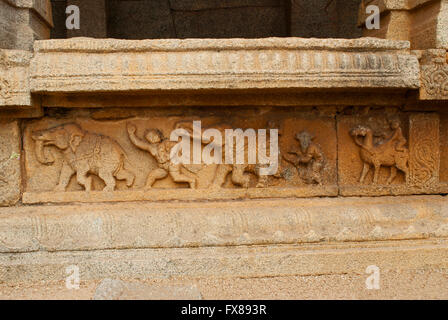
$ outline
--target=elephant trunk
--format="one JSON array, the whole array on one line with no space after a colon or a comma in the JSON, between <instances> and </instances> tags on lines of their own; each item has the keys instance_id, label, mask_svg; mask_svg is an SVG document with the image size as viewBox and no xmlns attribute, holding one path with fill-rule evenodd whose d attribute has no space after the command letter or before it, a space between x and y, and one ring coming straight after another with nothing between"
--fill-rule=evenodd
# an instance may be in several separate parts
<instances>
[{"instance_id":1,"label":"elephant trunk","mask_svg":"<svg viewBox=\"0 0 448 320\"><path fill-rule=\"evenodd\" d=\"M36 140L35 151L37 159L39 162L46 165L51 164L55 161L54 160L52 156L46 157L44 151L44 141L42 140Z\"/></svg>"}]
</instances>

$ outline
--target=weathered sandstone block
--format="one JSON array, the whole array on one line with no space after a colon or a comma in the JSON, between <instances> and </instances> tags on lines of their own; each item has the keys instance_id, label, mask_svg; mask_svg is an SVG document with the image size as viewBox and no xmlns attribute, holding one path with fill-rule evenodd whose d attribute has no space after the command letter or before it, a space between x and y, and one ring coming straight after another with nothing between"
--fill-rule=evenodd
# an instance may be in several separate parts
<instances>
[{"instance_id":1,"label":"weathered sandstone block","mask_svg":"<svg viewBox=\"0 0 448 320\"><path fill-rule=\"evenodd\" d=\"M34 41L50 38L50 30L53 25L52 20L51 5L50 0L0 0L0 48L9 49L32 50Z\"/></svg>"},{"instance_id":2,"label":"weathered sandstone block","mask_svg":"<svg viewBox=\"0 0 448 320\"><path fill-rule=\"evenodd\" d=\"M359 24L364 27L364 36L368 36L399 40L410 40L412 49L448 48L448 1L444 0L366 0L361 7L359 20ZM380 30L373 29L369 30L365 27L365 22L368 15L365 9L368 5L375 5L379 7L381 14Z\"/></svg>"},{"instance_id":3,"label":"weathered sandstone block","mask_svg":"<svg viewBox=\"0 0 448 320\"><path fill-rule=\"evenodd\" d=\"M400 194L431 193L445 192L447 185L439 182L440 154L440 127L439 115L435 113L396 113L388 114L372 111L366 114L342 115L338 117L338 168L339 184L342 195L377 195Z\"/></svg>"},{"instance_id":4,"label":"weathered sandstone block","mask_svg":"<svg viewBox=\"0 0 448 320\"><path fill-rule=\"evenodd\" d=\"M52 252L89 251L102 251L150 248L155 249L211 247L233 247L282 244L302 245L316 243L321 244L331 242L358 242L420 239L439 240L448 237L448 209L446 197L441 196L400 196L396 197L352 198L279 199L275 200L187 202L137 202L105 204L80 204L7 208L0 209L0 253L17 253L47 251Z\"/></svg>"},{"instance_id":5,"label":"weathered sandstone block","mask_svg":"<svg viewBox=\"0 0 448 320\"><path fill-rule=\"evenodd\" d=\"M331 39L270 38L266 39L203 39L126 41L122 40L77 38L68 40L37 41L31 68L31 91L39 94L111 92L144 92L160 90L184 90L195 91L209 89L217 90L260 89L350 89L415 89L419 87L419 74L417 57L409 53L409 43L368 38L351 40Z\"/></svg>"},{"instance_id":6,"label":"weathered sandstone block","mask_svg":"<svg viewBox=\"0 0 448 320\"><path fill-rule=\"evenodd\" d=\"M420 99L425 100L448 100L448 52L444 49L430 49L432 50L418 51L415 53L420 56L421 70L421 78Z\"/></svg>"},{"instance_id":7,"label":"weathered sandstone block","mask_svg":"<svg viewBox=\"0 0 448 320\"><path fill-rule=\"evenodd\" d=\"M33 106L29 84L29 65L32 54L27 51L15 50L0 50L0 110L10 106L24 107Z\"/></svg>"},{"instance_id":8,"label":"weathered sandstone block","mask_svg":"<svg viewBox=\"0 0 448 320\"><path fill-rule=\"evenodd\" d=\"M199 112L191 109L188 116L168 116L164 113L151 117L136 117L123 120L95 120L84 117L67 119L47 118L30 122L25 129L24 145L26 156L27 186L24 201L28 203L45 202L151 200L238 199L247 198L296 197L331 195L337 195L336 176L336 134L333 115L321 115L316 111L266 112L259 110L240 110L240 117L230 119L227 112L206 110ZM204 152L213 145L203 138L199 143L199 154L203 158L196 163L176 165L169 159L175 143L169 141L172 132L176 129L192 130L193 121L201 120L200 137L209 129L217 130L222 144L218 163L205 163ZM237 139L232 148L233 162L227 162L227 130L238 130L255 130L253 140L244 140L244 163L237 160ZM273 154L269 164L260 163L260 141L266 141L266 155ZM189 135L187 145L193 158L196 138L194 133ZM270 129L279 130L274 142L278 145L279 153L275 152ZM262 170L275 162L277 166L270 175L262 174ZM265 139L255 133L260 129L267 130ZM251 151L258 159L251 163L248 156Z\"/></svg>"},{"instance_id":9,"label":"weathered sandstone block","mask_svg":"<svg viewBox=\"0 0 448 320\"><path fill-rule=\"evenodd\" d=\"M255 277L291 275L355 274L365 276L366 266L377 265L384 272L391 270L411 270L425 267L432 271L448 267L448 252L446 240L448 233L447 198L442 196L401 196L397 197L277 200L269 201L230 201L224 202L93 204L54 206L27 206L0 209L0 282L7 283L34 281L65 281L67 265L79 266L82 282L92 279L168 279L179 276L184 280L201 277L208 279L234 277Z\"/></svg>"},{"instance_id":10,"label":"weathered sandstone block","mask_svg":"<svg viewBox=\"0 0 448 320\"><path fill-rule=\"evenodd\" d=\"M16 121L11 122L7 122L0 120L0 206L7 205L13 205L20 199L21 185L21 174L20 157L21 153L20 148L20 134L18 124Z\"/></svg>"}]
</instances>

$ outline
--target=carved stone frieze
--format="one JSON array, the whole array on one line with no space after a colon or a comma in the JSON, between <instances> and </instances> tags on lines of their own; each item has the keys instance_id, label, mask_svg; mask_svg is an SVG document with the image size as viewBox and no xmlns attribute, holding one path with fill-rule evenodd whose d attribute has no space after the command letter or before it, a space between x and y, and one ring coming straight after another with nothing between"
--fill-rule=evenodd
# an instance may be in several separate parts
<instances>
[{"instance_id":1,"label":"carved stone frieze","mask_svg":"<svg viewBox=\"0 0 448 320\"><path fill-rule=\"evenodd\" d=\"M447 185L439 182L440 162L440 134L439 115L435 113L430 114L422 113L405 113L383 114L373 111L365 115L340 116L338 120L338 151L339 187L342 195L387 195L433 193L445 192Z\"/></svg>"},{"instance_id":2,"label":"carved stone frieze","mask_svg":"<svg viewBox=\"0 0 448 320\"><path fill-rule=\"evenodd\" d=\"M311 114L293 119L288 119L287 114L281 115L270 114L250 120L230 120L219 114L203 118L185 117L137 117L121 120L100 121L87 118L62 119L48 118L31 122L26 126L24 139L26 178L26 189L23 198L24 203L46 202L89 201L227 199L280 197L297 197L336 194L336 137L332 117L319 117ZM181 162L175 162L173 155L187 156ZM176 139L170 140L174 132L182 132ZM309 132L315 132L318 125L320 130L313 137ZM294 159L283 157L282 154L290 154ZM201 127L195 127L198 122Z\"/></svg>"},{"instance_id":3,"label":"carved stone frieze","mask_svg":"<svg viewBox=\"0 0 448 320\"><path fill-rule=\"evenodd\" d=\"M367 198L326 198L239 202L231 201L184 203L155 203L97 204L41 206L34 206L31 212L28 207L6 208L0 209L0 253L11 252L90 250L197 247L206 246L241 246L263 244L297 244L327 242L364 241L382 241L396 239L404 239L446 238L448 234L448 208L446 198L441 196L429 196L424 198L415 196Z\"/></svg>"},{"instance_id":4,"label":"carved stone frieze","mask_svg":"<svg viewBox=\"0 0 448 320\"><path fill-rule=\"evenodd\" d=\"M29 64L32 54L26 51L12 50L4 50L0 49L0 109L6 106L12 106L27 107L32 106L31 94L29 84Z\"/></svg>"},{"instance_id":5,"label":"carved stone frieze","mask_svg":"<svg viewBox=\"0 0 448 320\"><path fill-rule=\"evenodd\" d=\"M168 115L162 110L134 116L116 120L87 117L77 112L66 118L44 118L27 122L24 127L25 181L24 203L55 202L85 202L108 201L235 199L326 196L345 195L366 195L370 196L445 193L448 189L445 176L440 170L446 166L443 157L446 134L441 131L448 125L444 116L441 121L439 113L399 112L395 110L372 109L366 113L354 113L350 115L322 114L314 111L260 112L250 109L242 111L241 118L229 118L225 111L197 111L185 108L185 115Z\"/></svg>"}]
</instances>

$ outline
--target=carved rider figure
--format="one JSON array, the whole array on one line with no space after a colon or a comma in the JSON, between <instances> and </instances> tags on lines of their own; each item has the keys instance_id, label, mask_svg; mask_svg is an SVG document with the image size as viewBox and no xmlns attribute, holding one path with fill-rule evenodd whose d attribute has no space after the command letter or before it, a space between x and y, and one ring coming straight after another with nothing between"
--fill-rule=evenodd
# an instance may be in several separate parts
<instances>
[{"instance_id":1,"label":"carved rider figure","mask_svg":"<svg viewBox=\"0 0 448 320\"><path fill-rule=\"evenodd\" d=\"M394 143L395 149L397 151L401 152L405 152L406 150L405 146L407 142L407 141L402 132L399 121L395 119L394 119L390 121L389 120L390 128L394 131L391 135L388 140Z\"/></svg>"},{"instance_id":2,"label":"carved rider figure","mask_svg":"<svg viewBox=\"0 0 448 320\"><path fill-rule=\"evenodd\" d=\"M175 164L170 161L170 154L172 147L177 143L168 140L164 138L162 133L159 130L153 129L146 131L145 135L146 141L139 139L136 135L136 125L128 124L127 128L129 137L132 143L139 148L150 153L158 163L158 168L153 170L148 174L145 189L150 189L156 181L164 178L169 174L175 182L185 182L189 184L190 188L195 189L196 187L196 179L190 177L181 173L182 164Z\"/></svg>"},{"instance_id":3,"label":"carved rider figure","mask_svg":"<svg viewBox=\"0 0 448 320\"><path fill-rule=\"evenodd\" d=\"M311 134L306 131L302 131L296 135L296 138L299 142L300 148L289 152L284 156L285 160L295 165L299 170L300 164L306 164L306 170L304 175L303 173L303 177L307 183L313 183L321 185L322 183L322 178L321 174L326 162L325 157L319 145L311 141L315 138ZM292 158L291 155L295 155Z\"/></svg>"}]
</instances>

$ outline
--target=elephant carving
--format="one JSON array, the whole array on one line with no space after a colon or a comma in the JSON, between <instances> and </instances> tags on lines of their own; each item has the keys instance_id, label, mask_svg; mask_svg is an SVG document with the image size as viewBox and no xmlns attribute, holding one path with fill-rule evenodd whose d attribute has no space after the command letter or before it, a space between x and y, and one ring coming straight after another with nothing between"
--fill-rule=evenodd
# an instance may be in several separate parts
<instances>
[{"instance_id":1,"label":"elephant carving","mask_svg":"<svg viewBox=\"0 0 448 320\"><path fill-rule=\"evenodd\" d=\"M72 176L76 174L77 182L84 187L86 191L91 191L92 179L91 174L96 175L104 181L106 186L102 191L114 191L116 184L116 179L121 180L125 180L128 187L133 185L135 177L134 173L124 168L126 156L123 150L119 144L111 138L98 134L91 133L83 130L79 125L71 123L44 130L36 131L32 133L32 138L35 142L35 151L37 159L42 164L49 165L53 163L54 159L50 156L46 156L44 150L45 146L54 146L62 152L63 156L63 161L58 184L54 191L65 191Z\"/></svg>"}]
</instances>

